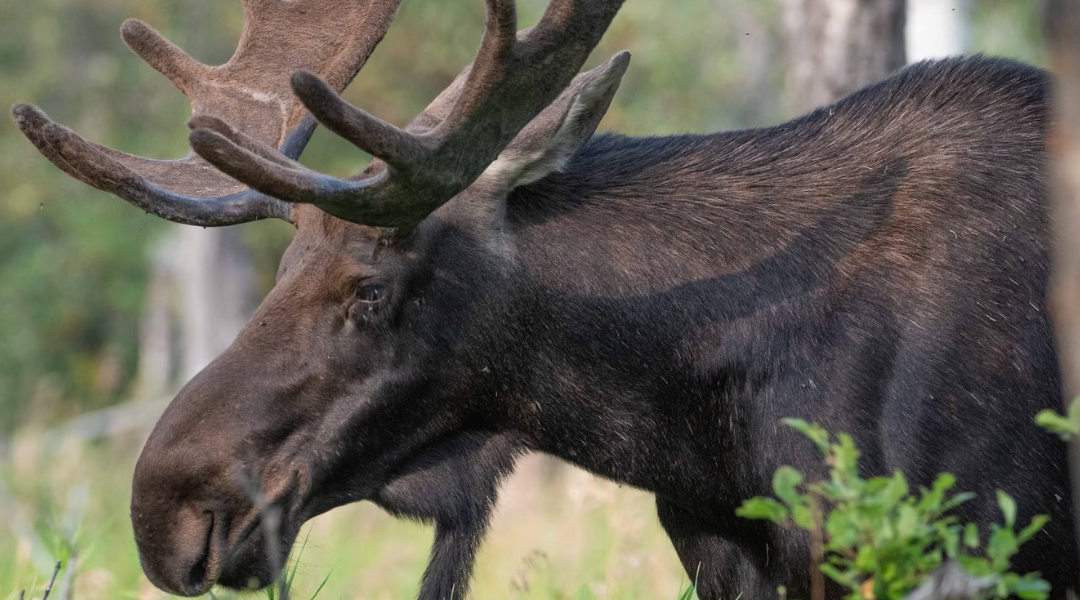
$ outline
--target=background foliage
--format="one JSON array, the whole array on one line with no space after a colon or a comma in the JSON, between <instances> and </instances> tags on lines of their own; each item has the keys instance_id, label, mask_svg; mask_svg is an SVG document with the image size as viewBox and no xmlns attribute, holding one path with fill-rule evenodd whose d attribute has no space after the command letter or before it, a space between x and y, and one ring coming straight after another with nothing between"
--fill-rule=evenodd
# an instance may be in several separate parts
<instances>
[{"instance_id":1,"label":"background foliage","mask_svg":"<svg viewBox=\"0 0 1080 600\"><path fill-rule=\"evenodd\" d=\"M0 121L0 436L26 421L50 422L130 395L137 362L137 323L143 306L149 248L168 226L111 197L68 178L39 156L7 118ZM239 2L180 0L39 0L0 3L0 105L31 101L90 138L127 151L165 159L185 154L187 102L168 82L130 53L118 38L118 25L130 15L148 21L199 59L212 64L226 61L242 26ZM590 62L590 66L620 49L631 49L635 58L602 128L644 135L768 125L792 116L782 89L783 69L777 0L681 0L676 11L670 3L629 0ZM410 0L373 58L346 93L352 102L399 125L421 110L471 58L482 32L483 3ZM977 0L973 33L974 49L1043 63L1043 52L1038 32L1037 3L1030 0ZM245 225L243 233L255 256L263 291L270 285L278 256L292 232L277 222ZM320 129L302 162L340 176L356 172L365 160L354 148ZM521 0L521 24L534 22L546 3L542 0Z\"/></svg>"}]
</instances>

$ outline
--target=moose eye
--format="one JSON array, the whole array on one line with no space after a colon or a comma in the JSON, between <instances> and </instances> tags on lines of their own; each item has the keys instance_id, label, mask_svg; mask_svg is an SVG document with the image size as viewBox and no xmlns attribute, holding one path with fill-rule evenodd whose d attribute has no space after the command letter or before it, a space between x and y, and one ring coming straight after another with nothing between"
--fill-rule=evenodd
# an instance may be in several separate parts
<instances>
[{"instance_id":1,"label":"moose eye","mask_svg":"<svg viewBox=\"0 0 1080 600\"><path fill-rule=\"evenodd\" d=\"M368 284L361 287L359 291L359 298L362 303L371 305L379 303L386 297L387 293L386 286L382 284Z\"/></svg>"}]
</instances>

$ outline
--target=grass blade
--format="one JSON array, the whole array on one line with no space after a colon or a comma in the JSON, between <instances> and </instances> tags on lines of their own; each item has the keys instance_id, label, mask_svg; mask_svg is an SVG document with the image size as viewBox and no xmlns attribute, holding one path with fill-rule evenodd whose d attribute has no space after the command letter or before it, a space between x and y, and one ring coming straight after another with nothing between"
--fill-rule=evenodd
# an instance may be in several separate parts
<instances>
[{"instance_id":1,"label":"grass blade","mask_svg":"<svg viewBox=\"0 0 1080 600\"><path fill-rule=\"evenodd\" d=\"M61 568L61 562L58 561L55 566L54 571L51 578L49 583L45 590L43 595L42 600L47 600L55 583L56 579Z\"/></svg>"}]
</instances>

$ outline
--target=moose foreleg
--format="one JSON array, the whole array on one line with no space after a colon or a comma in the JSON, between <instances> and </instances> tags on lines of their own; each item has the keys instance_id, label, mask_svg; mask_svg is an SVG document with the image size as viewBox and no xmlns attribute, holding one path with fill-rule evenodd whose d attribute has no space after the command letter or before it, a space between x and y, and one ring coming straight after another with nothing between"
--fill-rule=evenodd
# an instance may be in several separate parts
<instances>
[{"instance_id":1,"label":"moose foreleg","mask_svg":"<svg viewBox=\"0 0 1080 600\"><path fill-rule=\"evenodd\" d=\"M737 598L764 598L775 597L776 586L767 580L752 557L737 543L716 532L715 525L704 522L688 511L658 497L657 504L659 521L670 539L689 578L696 586L697 597L703 600L731 600Z\"/></svg>"},{"instance_id":2,"label":"moose foreleg","mask_svg":"<svg viewBox=\"0 0 1080 600\"><path fill-rule=\"evenodd\" d=\"M420 455L405 465L374 499L376 503L394 515L434 523L436 532L428 564L424 574L418 598L422 600L459 600L466 597L476 553L481 543L497 499L499 482L512 471L516 460L523 450L510 437L489 433L471 432L458 435L424 450Z\"/></svg>"}]
</instances>

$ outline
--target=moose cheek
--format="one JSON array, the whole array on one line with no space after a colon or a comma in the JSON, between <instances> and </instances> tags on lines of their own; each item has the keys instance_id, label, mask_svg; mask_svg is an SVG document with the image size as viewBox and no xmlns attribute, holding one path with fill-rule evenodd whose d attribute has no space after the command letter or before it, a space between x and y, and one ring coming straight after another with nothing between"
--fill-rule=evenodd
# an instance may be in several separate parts
<instances>
[{"instance_id":1,"label":"moose cheek","mask_svg":"<svg viewBox=\"0 0 1080 600\"><path fill-rule=\"evenodd\" d=\"M354 301L347 310L347 319L355 326L359 328L363 328L374 323L377 316L377 307L361 301Z\"/></svg>"}]
</instances>

